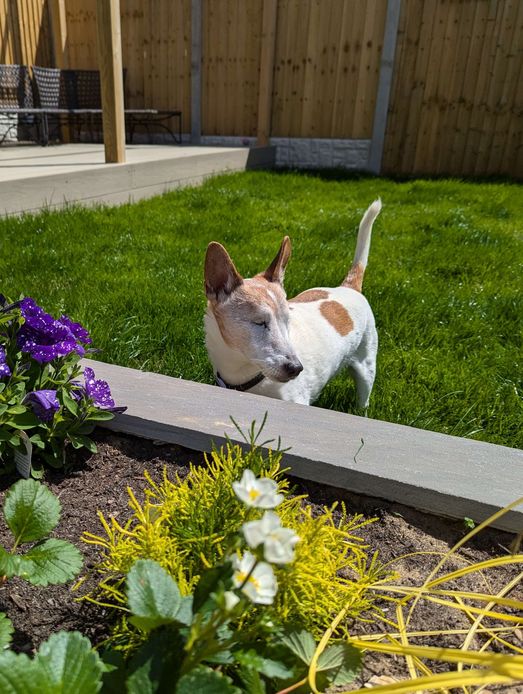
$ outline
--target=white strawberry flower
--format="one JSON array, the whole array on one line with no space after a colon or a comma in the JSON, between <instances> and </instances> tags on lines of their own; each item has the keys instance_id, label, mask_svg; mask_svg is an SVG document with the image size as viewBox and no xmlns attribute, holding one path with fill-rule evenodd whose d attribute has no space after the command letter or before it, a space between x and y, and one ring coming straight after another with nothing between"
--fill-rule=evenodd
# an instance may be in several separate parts
<instances>
[{"instance_id":1,"label":"white strawberry flower","mask_svg":"<svg viewBox=\"0 0 523 694\"><path fill-rule=\"evenodd\" d=\"M256 548L263 544L264 550L264 557L266 561L277 564L286 564L294 560L294 548L300 537L291 529L282 527L280 517L275 513L271 511L266 511L261 519L247 522L243 524L242 531L248 544L252 548Z\"/></svg>"},{"instance_id":2,"label":"white strawberry flower","mask_svg":"<svg viewBox=\"0 0 523 694\"><path fill-rule=\"evenodd\" d=\"M277 591L277 581L271 566L265 562L258 562L250 552L246 551L241 558L235 555L232 558L232 564L234 569L233 580L235 587L240 589L252 602L267 605L272 604Z\"/></svg>"},{"instance_id":3,"label":"white strawberry flower","mask_svg":"<svg viewBox=\"0 0 523 694\"><path fill-rule=\"evenodd\" d=\"M243 473L241 480L232 483L233 490L238 498L248 506L257 508L270 509L277 507L284 499L283 495L277 492L278 486L274 480L267 478L256 478L254 474L251 470L247 469Z\"/></svg>"},{"instance_id":4,"label":"white strawberry flower","mask_svg":"<svg viewBox=\"0 0 523 694\"><path fill-rule=\"evenodd\" d=\"M239 602L240 598L232 591L225 591L224 595L225 603L225 608L227 612L232 611Z\"/></svg>"}]
</instances>

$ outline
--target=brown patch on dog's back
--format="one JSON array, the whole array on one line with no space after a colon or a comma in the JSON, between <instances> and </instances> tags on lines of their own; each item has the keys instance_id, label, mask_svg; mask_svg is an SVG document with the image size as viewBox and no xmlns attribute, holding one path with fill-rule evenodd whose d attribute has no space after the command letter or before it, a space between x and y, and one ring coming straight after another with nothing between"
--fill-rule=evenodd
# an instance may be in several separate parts
<instances>
[{"instance_id":1,"label":"brown patch on dog's back","mask_svg":"<svg viewBox=\"0 0 523 694\"><path fill-rule=\"evenodd\" d=\"M353 329L354 325L350 316L346 309L339 303L335 301L324 301L319 308L322 315L335 329L341 336L345 336Z\"/></svg>"},{"instance_id":2,"label":"brown patch on dog's back","mask_svg":"<svg viewBox=\"0 0 523 694\"><path fill-rule=\"evenodd\" d=\"M289 300L289 302L304 302L304 303L317 301L328 298L329 294L327 291L319 289L312 289L304 291L295 297Z\"/></svg>"},{"instance_id":3,"label":"brown patch on dog's back","mask_svg":"<svg viewBox=\"0 0 523 694\"><path fill-rule=\"evenodd\" d=\"M359 292L363 291L362 290L362 286L365 269L361 263L357 263L353 266L352 266L347 276L343 282L341 286L354 289Z\"/></svg>"}]
</instances>

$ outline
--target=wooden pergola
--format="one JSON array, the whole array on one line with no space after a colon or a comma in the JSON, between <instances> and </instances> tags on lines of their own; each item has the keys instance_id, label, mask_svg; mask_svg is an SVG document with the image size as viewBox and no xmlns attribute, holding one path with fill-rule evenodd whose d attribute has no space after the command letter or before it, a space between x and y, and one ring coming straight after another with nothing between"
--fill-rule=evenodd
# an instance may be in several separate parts
<instances>
[{"instance_id":1,"label":"wooden pergola","mask_svg":"<svg viewBox=\"0 0 523 694\"><path fill-rule=\"evenodd\" d=\"M97 0L97 37L101 90L104 147L106 163L125 163L125 134L123 70L121 39L120 0ZM51 13L56 67L63 67L63 60L67 36L65 0L51 0Z\"/></svg>"}]
</instances>

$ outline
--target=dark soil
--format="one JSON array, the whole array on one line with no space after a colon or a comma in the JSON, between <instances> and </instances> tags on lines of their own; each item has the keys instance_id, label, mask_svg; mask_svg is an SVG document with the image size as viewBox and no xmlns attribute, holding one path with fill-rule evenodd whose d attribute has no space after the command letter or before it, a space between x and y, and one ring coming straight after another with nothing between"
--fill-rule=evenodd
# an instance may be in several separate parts
<instances>
[{"instance_id":1,"label":"dark soil","mask_svg":"<svg viewBox=\"0 0 523 694\"><path fill-rule=\"evenodd\" d=\"M122 524L130 517L127 487L131 487L139 498L146 484L145 469L156 482L161 478L165 464L184 477L188 473L188 462L203 463L203 454L171 445L156 445L152 442L102 431L98 435L98 454L77 457L68 473L47 471L45 482L61 500L62 516L54 535L75 543L84 554L86 573L97 563L98 549L79 541L84 531L103 535L96 511L102 511L106 517L114 516ZM293 479L299 493L307 493L316 513L336 501L344 501L351 512L379 519L358 531L372 550L377 549L382 562L393 561L405 554L413 552L444 553L465 534L464 524L434 517L397 504L357 496L342 490ZM5 611L15 626L14 650L31 653L52 633L61 629L79 630L97 644L107 636L108 616L106 609L77 600L70 586L33 587L20 579L12 579L0 588L0 611ZM461 557L446 564L446 570L463 567L467 561L479 561L506 553L513 536L492 529L483 532L461 551ZM412 630L466 628L470 624L455 611L420 602L410 626ZM413 557L396 561L391 566L401 574L401 583L421 584L441 555L419 554ZM374 676L386 675L401 678L407 676L403 660L368 653L364 672L357 683L360 687ZM460 582L460 588L485 592L498 590L515 575L515 570L489 571L488 578L475 575ZM358 622L353 625L352 634L359 635L376 630L375 624ZM0 481L0 501L17 477L3 477ZM0 528L0 543L9 548L12 540L4 522ZM89 574L80 592L85 593L96 584ZM444 644L436 639L416 639L417 644ZM460 636L446 641L445 645L460 646ZM512 692L523 691L513 685L503 690ZM389 606L387 616L395 620L394 609Z\"/></svg>"}]
</instances>

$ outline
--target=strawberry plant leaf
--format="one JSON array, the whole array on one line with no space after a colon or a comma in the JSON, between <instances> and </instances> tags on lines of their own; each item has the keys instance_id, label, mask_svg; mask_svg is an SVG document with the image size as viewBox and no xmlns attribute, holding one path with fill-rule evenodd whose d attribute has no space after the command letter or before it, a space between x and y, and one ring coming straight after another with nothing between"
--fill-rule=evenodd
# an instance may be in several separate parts
<instances>
[{"instance_id":1,"label":"strawberry plant leaf","mask_svg":"<svg viewBox=\"0 0 523 694\"><path fill-rule=\"evenodd\" d=\"M11 620L7 617L5 613L0 612L0 651L6 649L9 645L11 641L11 637L14 630Z\"/></svg>"},{"instance_id":2,"label":"strawberry plant leaf","mask_svg":"<svg viewBox=\"0 0 523 694\"><path fill-rule=\"evenodd\" d=\"M193 694L196 692L205 692L205 694L241 694L241 690L233 685L229 677L217 671L211 669L205 666L200 665L181 677L176 688L176 694Z\"/></svg>"},{"instance_id":3,"label":"strawberry plant leaf","mask_svg":"<svg viewBox=\"0 0 523 694\"><path fill-rule=\"evenodd\" d=\"M188 616L187 609L187 600L183 600L177 585L170 575L156 562L152 560L138 560L131 569L127 577L127 590L128 604L133 616L130 621L135 625L147 631L162 625L180 621L179 616L187 623Z\"/></svg>"},{"instance_id":4,"label":"strawberry plant leaf","mask_svg":"<svg viewBox=\"0 0 523 694\"><path fill-rule=\"evenodd\" d=\"M95 694L100 690L104 666L97 652L93 650L89 640L78 632L67 632L63 631L53 635L41 645L35 661L44 675L44 683L42 687L38 690L39 694L73 692L77 694Z\"/></svg>"},{"instance_id":5,"label":"strawberry plant leaf","mask_svg":"<svg viewBox=\"0 0 523 694\"><path fill-rule=\"evenodd\" d=\"M345 685L351 683L357 675L361 666L361 655L358 650L346 643L337 643L328 647L321 654L318 660L317 668L318 672L324 672L330 685Z\"/></svg>"},{"instance_id":6,"label":"strawberry plant leaf","mask_svg":"<svg viewBox=\"0 0 523 694\"><path fill-rule=\"evenodd\" d=\"M34 585L45 586L49 584L61 584L73 579L81 570L83 563L82 553L72 544L60 539L51 538L38 544L21 557L23 563L30 561L33 566L26 578Z\"/></svg>"},{"instance_id":7,"label":"strawberry plant leaf","mask_svg":"<svg viewBox=\"0 0 523 694\"><path fill-rule=\"evenodd\" d=\"M45 694L50 691L46 687L46 683L42 681L42 673L36 662L23 653L17 654L8 650L0 654L0 691L4 694Z\"/></svg>"},{"instance_id":8,"label":"strawberry plant leaf","mask_svg":"<svg viewBox=\"0 0 523 694\"><path fill-rule=\"evenodd\" d=\"M27 564L23 564L22 558L18 555L14 555L7 552L4 548L0 546L0 575L9 578L15 576L19 576L25 579L32 570L32 565L28 560Z\"/></svg>"},{"instance_id":9,"label":"strawberry plant leaf","mask_svg":"<svg viewBox=\"0 0 523 694\"><path fill-rule=\"evenodd\" d=\"M3 511L7 523L15 537L16 544L40 540L49 534L57 526L60 516L61 506L57 497L44 486L32 479L17 481L6 494Z\"/></svg>"},{"instance_id":10,"label":"strawberry plant leaf","mask_svg":"<svg viewBox=\"0 0 523 694\"><path fill-rule=\"evenodd\" d=\"M309 665L316 649L316 644L312 635L308 632L304 630L293 630L284 634L281 639L282 643L307 665Z\"/></svg>"}]
</instances>

